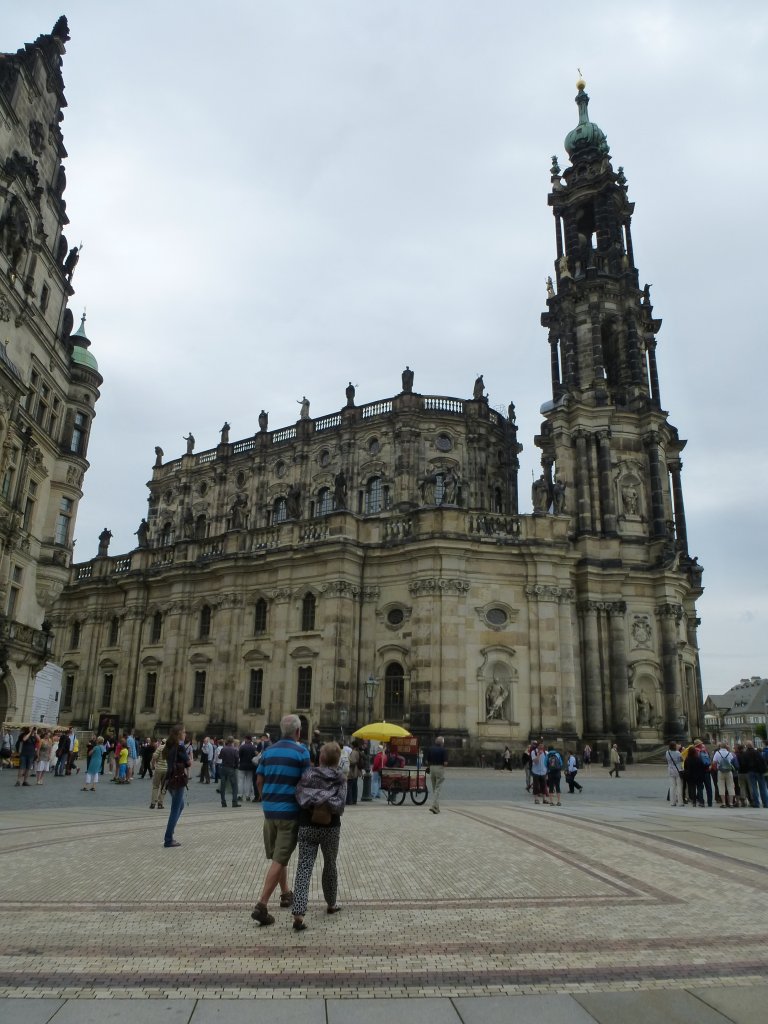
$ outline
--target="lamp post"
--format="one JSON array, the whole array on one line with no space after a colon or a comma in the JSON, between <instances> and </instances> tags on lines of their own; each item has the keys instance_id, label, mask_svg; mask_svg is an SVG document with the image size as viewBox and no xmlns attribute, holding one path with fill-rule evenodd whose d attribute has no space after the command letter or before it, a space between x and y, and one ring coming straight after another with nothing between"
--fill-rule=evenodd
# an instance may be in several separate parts
<instances>
[{"instance_id":1,"label":"lamp post","mask_svg":"<svg viewBox=\"0 0 768 1024\"><path fill-rule=\"evenodd\" d=\"M347 722L348 714L347 708L343 706L340 708L338 713L341 732L342 747L345 742L345 726Z\"/></svg>"},{"instance_id":2,"label":"lamp post","mask_svg":"<svg viewBox=\"0 0 768 1024\"><path fill-rule=\"evenodd\" d=\"M372 671L368 677L364 685L368 709L368 721L371 722L373 717L373 706L379 682ZM363 788L361 800L367 802L372 800L371 791L371 771L370 764L363 777Z\"/></svg>"}]
</instances>

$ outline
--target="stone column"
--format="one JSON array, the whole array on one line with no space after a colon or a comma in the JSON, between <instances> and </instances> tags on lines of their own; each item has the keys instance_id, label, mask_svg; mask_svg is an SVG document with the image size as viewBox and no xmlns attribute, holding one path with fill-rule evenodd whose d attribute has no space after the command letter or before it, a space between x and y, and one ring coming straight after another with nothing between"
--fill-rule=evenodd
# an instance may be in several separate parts
<instances>
[{"instance_id":1,"label":"stone column","mask_svg":"<svg viewBox=\"0 0 768 1024\"><path fill-rule=\"evenodd\" d=\"M688 550L687 532L681 480L682 463L678 458L668 463L668 467L671 475L677 545L687 556Z\"/></svg>"},{"instance_id":2,"label":"stone column","mask_svg":"<svg viewBox=\"0 0 768 1024\"><path fill-rule=\"evenodd\" d=\"M614 602L607 605L610 627L610 651L612 714L612 726L616 736L627 736L630 730L628 688L628 677L625 622L626 602Z\"/></svg>"},{"instance_id":3,"label":"stone column","mask_svg":"<svg viewBox=\"0 0 768 1024\"><path fill-rule=\"evenodd\" d=\"M592 601L582 602L580 609L582 625L585 677L584 683L585 695L585 732L591 736L602 736L604 732L600 647L598 623L598 604Z\"/></svg>"},{"instance_id":4,"label":"stone column","mask_svg":"<svg viewBox=\"0 0 768 1024\"><path fill-rule=\"evenodd\" d=\"M682 705L681 686L678 667L678 625L682 616L682 607L675 604L664 604L656 607L656 614L660 620L661 654L664 697L664 732L666 737L676 737L682 735L681 715L683 710Z\"/></svg>"},{"instance_id":5,"label":"stone column","mask_svg":"<svg viewBox=\"0 0 768 1024\"><path fill-rule=\"evenodd\" d=\"M667 534L664 509L659 450L660 436L658 432L653 431L644 436L643 441L648 454L651 491L652 521L652 528L651 533L653 538L664 538Z\"/></svg>"},{"instance_id":6,"label":"stone column","mask_svg":"<svg viewBox=\"0 0 768 1024\"><path fill-rule=\"evenodd\" d=\"M643 378L641 360L639 339L636 321L632 314L627 314L625 318L625 325L627 333L627 351L631 382L634 387L641 387L645 392L647 389L647 384Z\"/></svg>"},{"instance_id":7,"label":"stone column","mask_svg":"<svg viewBox=\"0 0 768 1024\"><path fill-rule=\"evenodd\" d=\"M553 398L557 399L562 394L562 390L560 378L560 371L558 347L559 341L558 335L554 329L550 329L549 335L551 371L551 375L553 394Z\"/></svg>"},{"instance_id":8,"label":"stone column","mask_svg":"<svg viewBox=\"0 0 768 1024\"><path fill-rule=\"evenodd\" d=\"M590 305L591 329L592 341L593 381L602 387L605 386L601 324L599 305Z\"/></svg>"},{"instance_id":9,"label":"stone column","mask_svg":"<svg viewBox=\"0 0 768 1024\"><path fill-rule=\"evenodd\" d=\"M582 429L577 429L573 434L576 441L576 492L578 533L591 533L591 514L589 498L589 474L587 446L588 433Z\"/></svg>"},{"instance_id":10,"label":"stone column","mask_svg":"<svg viewBox=\"0 0 768 1024\"><path fill-rule=\"evenodd\" d=\"M575 342L573 321L571 317L563 317L561 323L561 341L563 353L563 377L565 384L569 387L573 387L577 385L577 376Z\"/></svg>"},{"instance_id":11,"label":"stone column","mask_svg":"<svg viewBox=\"0 0 768 1024\"><path fill-rule=\"evenodd\" d=\"M559 634L560 650L559 654L560 668L559 672L561 691L562 731L564 736L570 735L574 737L578 734L576 715L576 668L574 660L574 646L572 623L572 608L575 592L571 589L563 589L559 598Z\"/></svg>"},{"instance_id":12,"label":"stone column","mask_svg":"<svg viewBox=\"0 0 768 1024\"><path fill-rule=\"evenodd\" d=\"M617 520L614 496L611 484L611 454L610 441L611 433L609 429L597 431L600 498L602 511L602 529L605 534L611 536L617 533Z\"/></svg>"}]
</instances>

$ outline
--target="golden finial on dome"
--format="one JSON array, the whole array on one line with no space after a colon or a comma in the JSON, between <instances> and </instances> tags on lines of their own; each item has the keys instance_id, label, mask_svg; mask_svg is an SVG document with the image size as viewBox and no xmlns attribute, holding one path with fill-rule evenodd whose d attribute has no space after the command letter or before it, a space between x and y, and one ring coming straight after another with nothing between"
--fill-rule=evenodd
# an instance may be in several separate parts
<instances>
[{"instance_id":1,"label":"golden finial on dome","mask_svg":"<svg viewBox=\"0 0 768 1024\"><path fill-rule=\"evenodd\" d=\"M580 68L577 69L579 76L576 83L577 90L581 92L586 88L586 82L584 78Z\"/></svg>"}]
</instances>

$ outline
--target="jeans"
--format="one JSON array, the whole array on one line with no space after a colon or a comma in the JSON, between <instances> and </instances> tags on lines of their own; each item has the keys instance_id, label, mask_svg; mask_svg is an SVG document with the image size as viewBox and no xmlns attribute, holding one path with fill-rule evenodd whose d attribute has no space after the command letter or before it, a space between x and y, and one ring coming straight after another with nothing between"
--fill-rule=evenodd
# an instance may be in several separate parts
<instances>
[{"instance_id":1,"label":"jeans","mask_svg":"<svg viewBox=\"0 0 768 1024\"><path fill-rule=\"evenodd\" d=\"M171 806L164 839L164 845L168 846L173 842L175 829L184 807L185 787L182 787L169 792L171 793Z\"/></svg>"},{"instance_id":2,"label":"jeans","mask_svg":"<svg viewBox=\"0 0 768 1024\"><path fill-rule=\"evenodd\" d=\"M713 799L712 778L710 773L708 772L704 777L703 783L706 794L706 800L708 807L712 807L713 803Z\"/></svg>"},{"instance_id":3,"label":"jeans","mask_svg":"<svg viewBox=\"0 0 768 1024\"><path fill-rule=\"evenodd\" d=\"M348 778L347 781L346 805L356 805L358 796L358 782L357 778Z\"/></svg>"},{"instance_id":4,"label":"jeans","mask_svg":"<svg viewBox=\"0 0 768 1024\"><path fill-rule=\"evenodd\" d=\"M768 808L768 784L766 781L766 776L761 773L755 772L748 772L748 779L749 787L752 798L752 803L754 807L759 807L762 801L763 808Z\"/></svg>"},{"instance_id":5,"label":"jeans","mask_svg":"<svg viewBox=\"0 0 768 1024\"><path fill-rule=\"evenodd\" d=\"M371 795L372 799L378 799L381 789L381 773L373 771L371 777Z\"/></svg>"},{"instance_id":6,"label":"jeans","mask_svg":"<svg viewBox=\"0 0 768 1024\"><path fill-rule=\"evenodd\" d=\"M232 793L232 802L235 806L238 802L238 787L237 770L231 767L220 765L220 788L221 802L222 806L226 806L226 796L227 786L230 786Z\"/></svg>"}]
</instances>

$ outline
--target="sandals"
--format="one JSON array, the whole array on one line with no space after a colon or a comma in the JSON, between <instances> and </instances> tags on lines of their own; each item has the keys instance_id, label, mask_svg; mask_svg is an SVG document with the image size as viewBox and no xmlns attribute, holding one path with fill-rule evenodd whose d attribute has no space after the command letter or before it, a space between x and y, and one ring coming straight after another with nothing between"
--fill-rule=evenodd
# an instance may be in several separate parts
<instances>
[{"instance_id":1,"label":"sandals","mask_svg":"<svg viewBox=\"0 0 768 1024\"><path fill-rule=\"evenodd\" d=\"M302 931L307 929L307 925L305 924L303 920L294 919L293 924L293 929L298 932Z\"/></svg>"},{"instance_id":2,"label":"sandals","mask_svg":"<svg viewBox=\"0 0 768 1024\"><path fill-rule=\"evenodd\" d=\"M275 918L269 913L266 905L262 903L257 903L251 914L251 918L256 921L257 921L260 926L267 926L275 923Z\"/></svg>"},{"instance_id":3,"label":"sandals","mask_svg":"<svg viewBox=\"0 0 768 1024\"><path fill-rule=\"evenodd\" d=\"M292 907L293 903L293 892L291 891L281 892L279 903L280 908L285 909Z\"/></svg>"}]
</instances>

